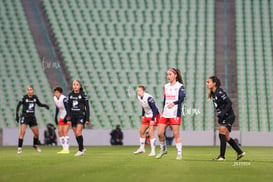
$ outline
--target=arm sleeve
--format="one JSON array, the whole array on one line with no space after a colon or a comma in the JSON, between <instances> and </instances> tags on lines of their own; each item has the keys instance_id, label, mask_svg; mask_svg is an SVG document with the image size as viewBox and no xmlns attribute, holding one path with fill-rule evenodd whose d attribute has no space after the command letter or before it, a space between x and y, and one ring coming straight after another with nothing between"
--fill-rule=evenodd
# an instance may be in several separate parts
<instances>
[{"instance_id":1,"label":"arm sleeve","mask_svg":"<svg viewBox=\"0 0 273 182\"><path fill-rule=\"evenodd\" d=\"M146 115L145 114L144 108L142 106L142 116Z\"/></svg>"},{"instance_id":2,"label":"arm sleeve","mask_svg":"<svg viewBox=\"0 0 273 182\"><path fill-rule=\"evenodd\" d=\"M85 100L86 114L86 121L90 121L89 116L90 118L90 109L88 100L87 95L84 96Z\"/></svg>"},{"instance_id":3,"label":"arm sleeve","mask_svg":"<svg viewBox=\"0 0 273 182\"><path fill-rule=\"evenodd\" d=\"M23 103L23 98L22 100L18 102L16 109L16 115L19 115L19 111L20 107Z\"/></svg>"},{"instance_id":4,"label":"arm sleeve","mask_svg":"<svg viewBox=\"0 0 273 182\"><path fill-rule=\"evenodd\" d=\"M45 107L49 108L50 107L46 104L41 103L38 98L39 97L36 97L37 101L37 105L40 107Z\"/></svg>"},{"instance_id":5,"label":"arm sleeve","mask_svg":"<svg viewBox=\"0 0 273 182\"><path fill-rule=\"evenodd\" d=\"M184 101L185 95L185 90L183 86L179 89L179 93L178 100L174 102L175 105L179 105Z\"/></svg>"},{"instance_id":6,"label":"arm sleeve","mask_svg":"<svg viewBox=\"0 0 273 182\"><path fill-rule=\"evenodd\" d=\"M219 95L221 98L226 104L222 111L219 115L219 117L223 117L232 107L232 102L231 101L225 92L221 92L223 93Z\"/></svg>"},{"instance_id":7,"label":"arm sleeve","mask_svg":"<svg viewBox=\"0 0 273 182\"><path fill-rule=\"evenodd\" d=\"M70 101L69 97L68 95L67 104L67 110L66 108L67 114L67 121L70 121L71 119L71 99Z\"/></svg>"},{"instance_id":8,"label":"arm sleeve","mask_svg":"<svg viewBox=\"0 0 273 182\"><path fill-rule=\"evenodd\" d=\"M68 112L68 101L66 97L65 99L64 97L63 102L66 112L65 120L66 118L67 120Z\"/></svg>"},{"instance_id":9,"label":"arm sleeve","mask_svg":"<svg viewBox=\"0 0 273 182\"><path fill-rule=\"evenodd\" d=\"M166 101L165 90L164 88L164 93L163 106L163 111L164 109L165 103Z\"/></svg>"},{"instance_id":10,"label":"arm sleeve","mask_svg":"<svg viewBox=\"0 0 273 182\"><path fill-rule=\"evenodd\" d=\"M56 106L55 115L55 122L58 121L58 117L57 119L59 111L59 110Z\"/></svg>"},{"instance_id":11,"label":"arm sleeve","mask_svg":"<svg viewBox=\"0 0 273 182\"><path fill-rule=\"evenodd\" d=\"M151 108L153 113L152 120L153 122L155 118L158 112L157 113L157 108L155 102L155 100L151 97L148 98L148 103L150 107Z\"/></svg>"}]
</instances>

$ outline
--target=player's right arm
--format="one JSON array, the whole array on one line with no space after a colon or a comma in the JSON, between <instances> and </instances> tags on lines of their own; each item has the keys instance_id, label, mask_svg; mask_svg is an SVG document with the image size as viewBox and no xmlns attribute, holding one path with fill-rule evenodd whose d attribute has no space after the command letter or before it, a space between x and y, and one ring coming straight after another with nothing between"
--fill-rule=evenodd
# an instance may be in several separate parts
<instances>
[{"instance_id":1,"label":"player's right arm","mask_svg":"<svg viewBox=\"0 0 273 182\"><path fill-rule=\"evenodd\" d=\"M57 126L58 124L58 115L59 111L58 107L56 107L55 116L55 122Z\"/></svg>"},{"instance_id":2,"label":"player's right arm","mask_svg":"<svg viewBox=\"0 0 273 182\"><path fill-rule=\"evenodd\" d=\"M22 98L18 103L16 109L16 120L19 124L19 112L20 106L23 104L24 98L23 96Z\"/></svg>"},{"instance_id":3,"label":"player's right arm","mask_svg":"<svg viewBox=\"0 0 273 182\"><path fill-rule=\"evenodd\" d=\"M71 107L72 103L70 102L72 102L70 98L70 93L67 98L67 111L66 109L67 113L67 122L70 122L71 124Z\"/></svg>"}]
</instances>

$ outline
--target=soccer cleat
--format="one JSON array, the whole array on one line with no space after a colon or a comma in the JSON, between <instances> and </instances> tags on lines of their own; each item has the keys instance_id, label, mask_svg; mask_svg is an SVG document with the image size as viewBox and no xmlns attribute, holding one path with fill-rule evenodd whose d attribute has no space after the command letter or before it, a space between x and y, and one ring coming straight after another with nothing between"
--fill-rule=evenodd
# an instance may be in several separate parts
<instances>
[{"instance_id":1,"label":"soccer cleat","mask_svg":"<svg viewBox=\"0 0 273 182\"><path fill-rule=\"evenodd\" d=\"M140 148L133 153L135 154L140 154L145 153L145 149L142 149Z\"/></svg>"},{"instance_id":2,"label":"soccer cleat","mask_svg":"<svg viewBox=\"0 0 273 182\"><path fill-rule=\"evenodd\" d=\"M39 147L39 145L38 147L37 145L32 147L38 152L42 152L42 151Z\"/></svg>"},{"instance_id":3,"label":"soccer cleat","mask_svg":"<svg viewBox=\"0 0 273 182\"><path fill-rule=\"evenodd\" d=\"M73 156L84 156L84 152L83 151L79 151Z\"/></svg>"},{"instance_id":4,"label":"soccer cleat","mask_svg":"<svg viewBox=\"0 0 273 182\"><path fill-rule=\"evenodd\" d=\"M220 161L224 161L226 159L224 157L219 156L213 160Z\"/></svg>"},{"instance_id":5,"label":"soccer cleat","mask_svg":"<svg viewBox=\"0 0 273 182\"><path fill-rule=\"evenodd\" d=\"M69 154L71 152L68 150L62 150L56 153L60 154Z\"/></svg>"},{"instance_id":6,"label":"soccer cleat","mask_svg":"<svg viewBox=\"0 0 273 182\"><path fill-rule=\"evenodd\" d=\"M17 154L21 154L22 152L22 148L18 148Z\"/></svg>"},{"instance_id":7,"label":"soccer cleat","mask_svg":"<svg viewBox=\"0 0 273 182\"><path fill-rule=\"evenodd\" d=\"M177 155L176 160L182 160L182 155Z\"/></svg>"},{"instance_id":8,"label":"soccer cleat","mask_svg":"<svg viewBox=\"0 0 273 182\"><path fill-rule=\"evenodd\" d=\"M153 150L148 156L156 156L156 154Z\"/></svg>"},{"instance_id":9,"label":"soccer cleat","mask_svg":"<svg viewBox=\"0 0 273 182\"><path fill-rule=\"evenodd\" d=\"M166 151L160 151L160 153L155 157L158 159L162 158L162 156L168 153L167 149Z\"/></svg>"},{"instance_id":10,"label":"soccer cleat","mask_svg":"<svg viewBox=\"0 0 273 182\"><path fill-rule=\"evenodd\" d=\"M243 157L244 157L246 153L244 152L242 153L237 155L237 160L239 160Z\"/></svg>"}]
</instances>

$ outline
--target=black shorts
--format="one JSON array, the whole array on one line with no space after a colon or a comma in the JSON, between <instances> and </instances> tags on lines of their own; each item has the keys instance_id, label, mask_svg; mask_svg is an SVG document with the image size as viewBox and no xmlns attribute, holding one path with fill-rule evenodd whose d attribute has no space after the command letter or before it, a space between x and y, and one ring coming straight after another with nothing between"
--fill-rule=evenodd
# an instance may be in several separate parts
<instances>
[{"instance_id":1,"label":"black shorts","mask_svg":"<svg viewBox=\"0 0 273 182\"><path fill-rule=\"evenodd\" d=\"M85 117L84 116L80 117L73 117L73 115L71 119L72 127L76 127L78 124L83 125L84 125L86 121L85 122Z\"/></svg>"},{"instance_id":2,"label":"black shorts","mask_svg":"<svg viewBox=\"0 0 273 182\"><path fill-rule=\"evenodd\" d=\"M223 119L219 119L218 122L220 126L225 126L229 131L230 132L231 132L232 124L234 123L235 119L235 115L230 115L232 116L229 116Z\"/></svg>"},{"instance_id":3,"label":"black shorts","mask_svg":"<svg viewBox=\"0 0 273 182\"><path fill-rule=\"evenodd\" d=\"M29 127L32 127L37 126L37 121L35 117L30 117L22 116L19 122L20 122L21 126L22 124L29 125Z\"/></svg>"}]
</instances>

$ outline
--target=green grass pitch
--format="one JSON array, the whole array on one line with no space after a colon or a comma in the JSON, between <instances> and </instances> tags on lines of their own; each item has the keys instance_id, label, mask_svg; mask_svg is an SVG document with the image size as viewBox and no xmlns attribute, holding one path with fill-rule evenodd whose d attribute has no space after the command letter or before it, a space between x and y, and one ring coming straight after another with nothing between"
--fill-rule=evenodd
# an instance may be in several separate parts
<instances>
[{"instance_id":1,"label":"green grass pitch","mask_svg":"<svg viewBox=\"0 0 273 182\"><path fill-rule=\"evenodd\" d=\"M71 153L67 155L61 155L56 153L61 147L51 147L41 146L42 153L38 153L31 147L23 147L23 154L17 154L17 147L0 147L0 182L33 182L47 182L52 181L56 182L85 181L99 182L103 181L120 182L146 182L151 181L156 182L165 181L163 182L183 181L187 182L191 181L196 182L216 181L217 182L225 181L240 182L254 182L273 181L273 147L243 147L247 154L240 161L236 161L236 153L229 147L227 148L226 161L220 162L211 160L218 155L219 147L183 147L183 161L176 161L176 150L174 146L168 148L169 153L159 160L152 157L148 157L150 150L148 146L146 148L146 154L134 155L133 153L137 148L137 146L87 147L87 152L85 156L81 157L74 157L74 153L77 151L77 147L71 147Z\"/></svg>"}]
</instances>

